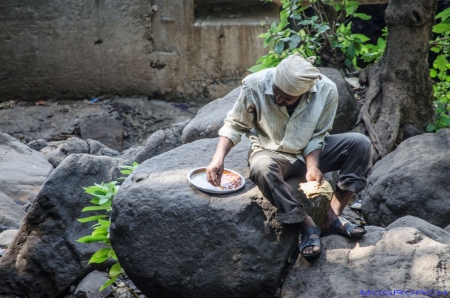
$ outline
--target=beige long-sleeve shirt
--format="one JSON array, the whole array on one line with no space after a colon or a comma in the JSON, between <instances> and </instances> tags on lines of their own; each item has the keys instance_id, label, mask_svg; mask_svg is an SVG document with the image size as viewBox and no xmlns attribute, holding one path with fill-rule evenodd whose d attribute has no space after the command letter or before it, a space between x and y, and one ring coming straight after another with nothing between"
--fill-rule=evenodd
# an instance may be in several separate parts
<instances>
[{"instance_id":1,"label":"beige long-sleeve shirt","mask_svg":"<svg viewBox=\"0 0 450 298\"><path fill-rule=\"evenodd\" d=\"M247 76L243 81L243 86L240 94L232 110L228 112L224 125L219 131L219 135L230 139L234 145L240 143L242 133L246 133L252 144L252 154L262 150L269 150L284 156L293 164L297 159L305 161L306 156L310 153L325 146L324 138L332 128L338 104L338 94L336 84L322 74L322 80L316 80L311 90L302 96L298 105L290 117L285 106L278 106L273 99L272 85L275 68L270 68ZM252 128L256 131L256 135L249 133Z\"/></svg>"}]
</instances>

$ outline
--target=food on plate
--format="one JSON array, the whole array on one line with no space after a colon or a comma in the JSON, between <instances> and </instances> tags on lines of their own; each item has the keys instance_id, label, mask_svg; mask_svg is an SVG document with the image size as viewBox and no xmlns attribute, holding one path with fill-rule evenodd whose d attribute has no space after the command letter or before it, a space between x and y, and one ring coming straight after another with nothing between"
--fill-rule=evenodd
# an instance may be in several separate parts
<instances>
[{"instance_id":1,"label":"food on plate","mask_svg":"<svg viewBox=\"0 0 450 298\"><path fill-rule=\"evenodd\" d=\"M222 180L223 182L219 188L222 190L233 190L238 188L243 184L243 180L240 175L230 172L227 171L223 173Z\"/></svg>"}]
</instances>

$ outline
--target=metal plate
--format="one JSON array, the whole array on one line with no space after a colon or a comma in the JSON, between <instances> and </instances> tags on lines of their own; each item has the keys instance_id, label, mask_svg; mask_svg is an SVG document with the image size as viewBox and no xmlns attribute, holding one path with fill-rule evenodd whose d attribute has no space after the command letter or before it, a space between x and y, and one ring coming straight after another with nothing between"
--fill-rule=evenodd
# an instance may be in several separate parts
<instances>
[{"instance_id":1,"label":"metal plate","mask_svg":"<svg viewBox=\"0 0 450 298\"><path fill-rule=\"evenodd\" d=\"M245 180L243 176L235 171L228 169L224 169L224 172L222 176L222 184L227 183L227 172L236 174L240 176L243 182L238 188L229 190L222 190L218 187L213 186L207 181L206 174L206 167L201 167L203 168L198 168L190 171L187 177L190 183L194 186L200 190L210 193L223 194L229 193L237 191L242 188L245 184Z\"/></svg>"}]
</instances>

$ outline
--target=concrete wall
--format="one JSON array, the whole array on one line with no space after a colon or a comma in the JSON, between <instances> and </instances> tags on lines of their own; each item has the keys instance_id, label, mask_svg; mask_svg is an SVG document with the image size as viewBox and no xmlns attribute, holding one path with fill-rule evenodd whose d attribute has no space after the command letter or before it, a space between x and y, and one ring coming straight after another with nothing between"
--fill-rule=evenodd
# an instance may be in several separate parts
<instances>
[{"instance_id":1,"label":"concrete wall","mask_svg":"<svg viewBox=\"0 0 450 298\"><path fill-rule=\"evenodd\" d=\"M262 40L256 37L265 30L259 23L267 17L270 22L278 18L278 5L269 3L264 5L258 0L227 0L223 1L187 0L1 0L0 5L0 101L13 98L32 99L43 99L55 97L84 98L101 94L145 95L168 99L185 98L200 100L222 96L239 84L241 79L247 74L246 69L252 66L258 57L266 53L267 49L262 49Z\"/></svg>"}]
</instances>

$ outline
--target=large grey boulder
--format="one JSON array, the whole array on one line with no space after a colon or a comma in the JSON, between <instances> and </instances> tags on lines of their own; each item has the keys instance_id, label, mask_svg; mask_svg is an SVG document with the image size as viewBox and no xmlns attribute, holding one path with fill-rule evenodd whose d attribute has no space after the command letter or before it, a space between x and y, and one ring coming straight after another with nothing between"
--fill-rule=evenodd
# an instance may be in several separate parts
<instances>
[{"instance_id":1,"label":"large grey boulder","mask_svg":"<svg viewBox=\"0 0 450 298\"><path fill-rule=\"evenodd\" d=\"M188 143L205 138L214 138L218 137L218 132L222 125L228 111L232 109L239 95L242 88L240 85L222 98L219 98L211 102L200 109L195 116L184 129L182 135L182 139L183 143Z\"/></svg>"},{"instance_id":2,"label":"large grey boulder","mask_svg":"<svg viewBox=\"0 0 450 298\"><path fill-rule=\"evenodd\" d=\"M313 262L308 262L300 256L282 284L282 298L333 297L340 298L368 296L394 296L394 291L398 291L396 295L411 296L445 296L437 294L436 290L444 291L450 289L450 271L446 270L450 253L450 234L442 229L412 216L402 218L385 228L370 226L366 227L369 232L360 240L352 240L338 236L331 236L322 238L325 249L320 258Z\"/></svg>"},{"instance_id":3,"label":"large grey boulder","mask_svg":"<svg viewBox=\"0 0 450 298\"><path fill-rule=\"evenodd\" d=\"M47 159L43 154L36 151L23 144L16 139L6 134L0 132L0 193L2 193L17 203L23 204L33 199L53 169L53 166L49 163ZM3 211L0 216L4 215ZM1 201L5 201L2 197Z\"/></svg>"},{"instance_id":4,"label":"large grey boulder","mask_svg":"<svg viewBox=\"0 0 450 298\"><path fill-rule=\"evenodd\" d=\"M238 87L222 98L217 99L211 102L200 109L195 117L185 128L182 135L183 143L187 143L204 138L214 138L218 136L218 132L221 127L228 111L231 110L241 91L241 87ZM340 72L332 68L319 68L320 72L332 80L337 86L339 97L339 102L335 119L331 133L335 134L347 132L351 130L357 119L360 107L354 96L352 89Z\"/></svg>"},{"instance_id":5,"label":"large grey boulder","mask_svg":"<svg viewBox=\"0 0 450 298\"><path fill-rule=\"evenodd\" d=\"M371 224L381 226L386 226L405 215L413 215L440 227L445 227L450 224L450 200L449 196L450 190L449 178L450 172L450 156L449 152L450 142L450 129L441 129L437 134L428 133L410 138L402 142L396 149L374 165L368 178L368 185L360 194L362 201L362 208L365 219Z\"/></svg>"},{"instance_id":6,"label":"large grey boulder","mask_svg":"<svg viewBox=\"0 0 450 298\"><path fill-rule=\"evenodd\" d=\"M283 268L292 248L296 246L298 239L298 229L294 226L280 224L276 219L276 209L262 195L258 189L248 178L244 188L237 192L224 195L217 195L205 193L190 185L187 179L189 171L198 167L207 167L214 153L218 138L199 140L182 146L152 158L142 163L123 183L115 198L112 215L111 236L112 244L122 266L135 285L148 297L194 297L199 298L222 297L273 297L279 284ZM225 160L225 167L235 170L248 177L247 157L249 142L245 137L242 142L232 149Z\"/></svg>"},{"instance_id":7,"label":"large grey boulder","mask_svg":"<svg viewBox=\"0 0 450 298\"><path fill-rule=\"evenodd\" d=\"M138 146L130 148L121 153L118 157L132 161L140 163L150 158L158 155L168 151L182 145L182 134L183 130L186 126L190 120L186 120L186 121L175 124L174 126L168 129L155 131L147 140L144 146Z\"/></svg>"},{"instance_id":8,"label":"large grey boulder","mask_svg":"<svg viewBox=\"0 0 450 298\"><path fill-rule=\"evenodd\" d=\"M72 284L94 269L87 263L92 254L99 249L99 245L92 244L88 245L79 243L74 240L91 233L90 224L82 224L76 220L89 215L81 212L82 208L90 205L91 196L85 193L82 187L90 186L96 183L113 181L120 177L119 166L125 164L124 160L115 158L82 154L72 154L67 157L51 174L37 195L20 228L18 233L4 255L0 260L0 294L12 293L29 297L42 298L55 297L59 295Z\"/></svg>"}]
</instances>

